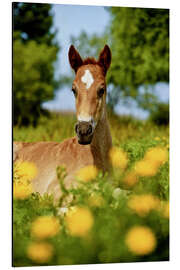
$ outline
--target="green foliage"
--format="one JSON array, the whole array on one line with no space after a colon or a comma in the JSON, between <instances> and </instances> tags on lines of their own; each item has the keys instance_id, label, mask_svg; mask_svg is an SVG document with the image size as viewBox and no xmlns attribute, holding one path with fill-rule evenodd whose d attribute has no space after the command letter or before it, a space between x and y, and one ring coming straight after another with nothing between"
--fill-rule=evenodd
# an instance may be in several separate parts
<instances>
[{"instance_id":1,"label":"green foliage","mask_svg":"<svg viewBox=\"0 0 180 270\"><path fill-rule=\"evenodd\" d=\"M57 55L59 48L55 40L56 33L51 30L53 23L53 18L51 12L51 5L45 4L21 3L13 3L13 86L14 108L14 123L19 125L26 124L36 124L41 114L46 112L41 107L42 102L52 99L54 96L54 92L60 83L54 79L54 64L57 58Z\"/></svg>"},{"instance_id":2,"label":"green foliage","mask_svg":"<svg viewBox=\"0 0 180 270\"><path fill-rule=\"evenodd\" d=\"M162 201L167 201L169 198L169 164L167 162L161 166L156 175L149 177L140 177L138 183L132 188L128 190L117 190L117 187L121 186L121 178L116 177L116 174L103 176L100 172L95 180L80 185L78 189L64 190L63 180L65 175L64 169L60 167L57 172L65 197L70 193L75 195L75 199L70 206L77 206L88 207L93 216L94 223L86 238L71 236L68 232L65 220L65 216L59 214L59 208L55 208L52 203L52 197L45 195L42 197L37 194L32 195L23 201L19 200L14 200L13 209L13 234L14 240L13 245L14 249L13 260L13 265L18 266L53 265L99 263L106 263L152 261L165 261L169 259L169 220L158 209L150 211L146 216L140 216L136 212L129 208L128 203L131 195L147 194L151 194L157 197ZM134 166L135 162L142 159L148 148L159 146L168 148L168 126L162 126L158 127L149 121L141 121L125 117L119 117L112 114L110 116L111 131L113 139L113 144L123 149L128 155L128 164L127 171ZM25 141L54 141L61 141L66 138L74 135L74 129L75 117L72 115L52 114L51 119L41 118L37 128L31 127L15 127L14 132L14 139ZM52 215L57 217L61 225L61 230L56 236L43 240L54 246L54 253L52 258L49 262L42 264L32 261L27 255L27 248L30 243L35 240L31 234L31 223L38 217L45 215ZM131 252L125 243L125 239L128 232L135 225L149 227L155 235L157 242L157 247L153 252L143 256L139 256ZM88 203L92 193L103 198L103 203L99 206ZM59 201L60 208L62 201Z\"/></svg>"},{"instance_id":3,"label":"green foliage","mask_svg":"<svg viewBox=\"0 0 180 270\"><path fill-rule=\"evenodd\" d=\"M112 15L111 31L112 37L112 45L113 57L110 76L109 77L109 81L119 88L125 96L130 96L138 99L138 94L139 86L144 85L146 86L153 85L158 82L169 82L169 10L140 8L119 8L113 7L109 9Z\"/></svg>"},{"instance_id":4,"label":"green foliage","mask_svg":"<svg viewBox=\"0 0 180 270\"><path fill-rule=\"evenodd\" d=\"M54 39L56 34L56 32L51 31L51 28L53 24L53 19L51 9L51 5L49 4L27 3L13 3L13 30L17 32L20 32L20 37L23 42L27 42L31 40L35 40L38 43L45 43L50 46L54 43Z\"/></svg>"},{"instance_id":5,"label":"green foliage","mask_svg":"<svg viewBox=\"0 0 180 270\"><path fill-rule=\"evenodd\" d=\"M13 86L14 108L14 123L22 124L23 123L34 123L37 119L42 111L40 106L42 102L53 98L54 94L53 75L54 72L53 63L56 59L57 49L56 47L50 47L45 44L38 44L34 41L30 41L24 45L20 40L15 40L13 47Z\"/></svg>"}]
</instances>

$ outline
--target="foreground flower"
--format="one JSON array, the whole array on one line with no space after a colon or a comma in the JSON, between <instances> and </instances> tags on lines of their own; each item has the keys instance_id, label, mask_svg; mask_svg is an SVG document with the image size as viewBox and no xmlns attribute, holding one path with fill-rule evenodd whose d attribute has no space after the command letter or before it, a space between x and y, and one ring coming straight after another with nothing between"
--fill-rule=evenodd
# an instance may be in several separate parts
<instances>
[{"instance_id":1,"label":"foreground flower","mask_svg":"<svg viewBox=\"0 0 180 270\"><path fill-rule=\"evenodd\" d=\"M141 160L137 162L136 162L134 170L137 175L140 176L150 176L148 177L156 175L157 171L158 171L158 167L155 163L148 160Z\"/></svg>"},{"instance_id":2,"label":"foreground flower","mask_svg":"<svg viewBox=\"0 0 180 270\"><path fill-rule=\"evenodd\" d=\"M126 153L121 149L116 147L112 147L109 153L110 160L112 164L113 167L116 168L125 169L127 166L128 162L128 158Z\"/></svg>"},{"instance_id":3,"label":"foreground flower","mask_svg":"<svg viewBox=\"0 0 180 270\"><path fill-rule=\"evenodd\" d=\"M14 199L18 199L22 200L28 198L31 194L33 192L31 183L18 181L14 181L13 186L13 195Z\"/></svg>"},{"instance_id":4,"label":"foreground flower","mask_svg":"<svg viewBox=\"0 0 180 270\"><path fill-rule=\"evenodd\" d=\"M79 170L76 175L76 176L78 179L79 180L83 182L87 182L92 180L96 178L98 174L98 170L94 165L91 165L84 167Z\"/></svg>"},{"instance_id":5,"label":"foreground flower","mask_svg":"<svg viewBox=\"0 0 180 270\"><path fill-rule=\"evenodd\" d=\"M81 207L77 207L72 209L67 213L67 215L65 219L69 233L70 235L75 236L79 236L81 237L86 236L89 231L93 225L94 221L93 217L91 213L87 208Z\"/></svg>"},{"instance_id":6,"label":"foreground flower","mask_svg":"<svg viewBox=\"0 0 180 270\"><path fill-rule=\"evenodd\" d=\"M169 202L166 202L164 206L164 210L163 213L165 218L169 218Z\"/></svg>"},{"instance_id":7,"label":"foreground flower","mask_svg":"<svg viewBox=\"0 0 180 270\"><path fill-rule=\"evenodd\" d=\"M131 252L137 255L145 255L150 253L155 249L156 245L156 239L154 234L150 228L143 226L136 226L132 228L128 231L128 232L125 239L125 242L127 246Z\"/></svg>"},{"instance_id":8,"label":"foreground flower","mask_svg":"<svg viewBox=\"0 0 180 270\"><path fill-rule=\"evenodd\" d=\"M162 147L156 147L152 148L149 148L144 157L145 160L153 162L155 165L160 166L168 160L168 153L167 149L166 149Z\"/></svg>"},{"instance_id":9,"label":"foreground flower","mask_svg":"<svg viewBox=\"0 0 180 270\"><path fill-rule=\"evenodd\" d=\"M132 187L138 182L138 178L136 174L134 173L136 172L129 172L123 179L123 183L128 187Z\"/></svg>"},{"instance_id":10,"label":"foreground flower","mask_svg":"<svg viewBox=\"0 0 180 270\"><path fill-rule=\"evenodd\" d=\"M35 262L40 263L46 263L52 258L53 252L53 246L51 244L44 242L34 242L30 244L27 249L27 256L32 260Z\"/></svg>"},{"instance_id":11,"label":"foreground flower","mask_svg":"<svg viewBox=\"0 0 180 270\"><path fill-rule=\"evenodd\" d=\"M16 162L15 161L14 168L14 174L15 178L18 178L23 181L23 180L27 180L29 181L35 178L37 174L37 168L34 163L25 161L20 161L20 160Z\"/></svg>"},{"instance_id":12,"label":"foreground flower","mask_svg":"<svg viewBox=\"0 0 180 270\"><path fill-rule=\"evenodd\" d=\"M134 211L140 216L144 216L148 214L151 210L158 209L160 203L159 199L154 196L150 194L145 194L143 195L135 195L130 198L128 202L128 207Z\"/></svg>"},{"instance_id":13,"label":"foreground flower","mask_svg":"<svg viewBox=\"0 0 180 270\"><path fill-rule=\"evenodd\" d=\"M159 209L163 217L167 218L168 220L169 216L169 201L163 201L162 200L161 205L160 209Z\"/></svg>"},{"instance_id":14,"label":"foreground flower","mask_svg":"<svg viewBox=\"0 0 180 270\"><path fill-rule=\"evenodd\" d=\"M52 237L56 235L59 231L60 230L60 226L59 222L57 218L52 216L39 216L32 224L31 231L32 235L40 239L46 238L48 237Z\"/></svg>"}]
</instances>

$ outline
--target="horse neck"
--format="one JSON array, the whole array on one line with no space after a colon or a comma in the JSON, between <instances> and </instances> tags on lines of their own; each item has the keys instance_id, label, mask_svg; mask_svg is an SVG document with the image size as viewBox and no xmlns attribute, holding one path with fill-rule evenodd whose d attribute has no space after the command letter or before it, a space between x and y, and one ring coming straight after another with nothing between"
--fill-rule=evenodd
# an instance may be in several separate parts
<instances>
[{"instance_id":1,"label":"horse neck","mask_svg":"<svg viewBox=\"0 0 180 270\"><path fill-rule=\"evenodd\" d=\"M94 148L95 150L95 155L98 155L98 158L97 156L94 158L101 160L101 167L103 170L104 171L108 170L109 166L109 151L112 146L112 139L110 131L109 123L108 122L106 108L104 108L104 112L102 118L99 120L95 130L94 133L93 139L91 145L92 153Z\"/></svg>"}]
</instances>

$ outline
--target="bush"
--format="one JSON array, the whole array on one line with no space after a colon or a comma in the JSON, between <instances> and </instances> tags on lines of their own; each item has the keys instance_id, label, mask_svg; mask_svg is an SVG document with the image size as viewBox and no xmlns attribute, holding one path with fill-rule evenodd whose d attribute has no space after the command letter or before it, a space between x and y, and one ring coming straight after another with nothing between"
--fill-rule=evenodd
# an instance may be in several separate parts
<instances>
[{"instance_id":1,"label":"bush","mask_svg":"<svg viewBox=\"0 0 180 270\"><path fill-rule=\"evenodd\" d=\"M168 125L169 123L169 104L161 103L157 105L156 110L151 113L150 118L151 121L158 125Z\"/></svg>"}]
</instances>

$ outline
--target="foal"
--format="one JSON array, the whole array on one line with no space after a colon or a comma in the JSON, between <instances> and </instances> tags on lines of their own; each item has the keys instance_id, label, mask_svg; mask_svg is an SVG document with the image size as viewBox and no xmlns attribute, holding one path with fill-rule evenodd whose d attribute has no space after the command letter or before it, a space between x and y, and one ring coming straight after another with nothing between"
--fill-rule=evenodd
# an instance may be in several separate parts
<instances>
[{"instance_id":1,"label":"foal","mask_svg":"<svg viewBox=\"0 0 180 270\"><path fill-rule=\"evenodd\" d=\"M32 143L14 142L14 160L22 160L32 162L37 166L38 172L37 176L32 182L34 191L42 194L46 193L54 195L54 201L58 200L62 194L56 174L56 167L59 165L65 165L67 173L67 175L64 181L65 187L68 188L75 184L75 174L79 169L88 165L93 165L103 171L109 170L109 162L108 155L109 151L112 146L112 141L106 113L106 87L105 76L110 65L111 61L111 52L107 44L101 52L97 61L93 58L82 59L77 50L76 50L72 44L69 50L69 61L72 68L75 72L75 78L72 87L72 91L75 97L76 103L76 113L78 122L75 127L76 137L68 139L61 143L53 142L38 142Z\"/></svg>"}]
</instances>

